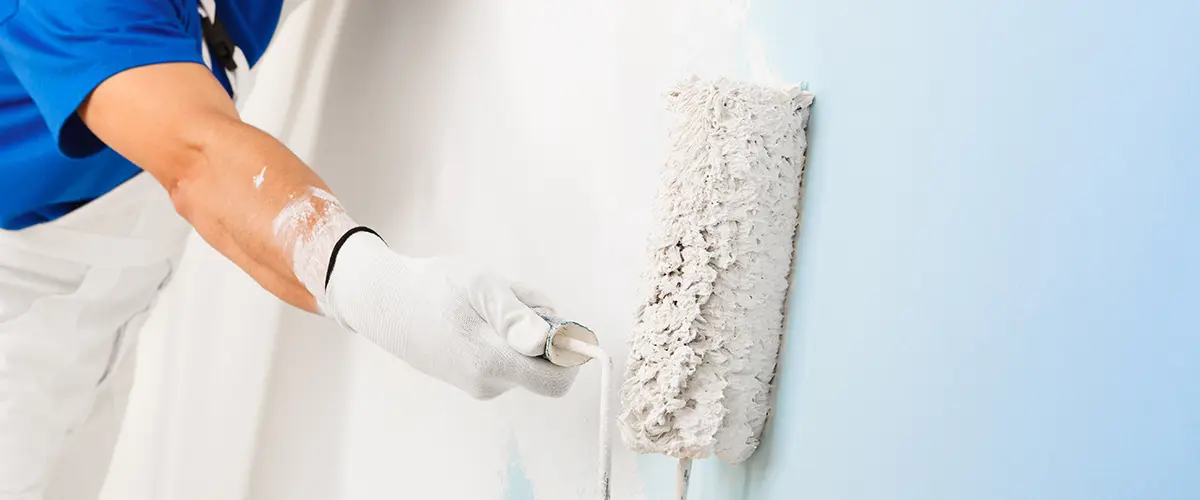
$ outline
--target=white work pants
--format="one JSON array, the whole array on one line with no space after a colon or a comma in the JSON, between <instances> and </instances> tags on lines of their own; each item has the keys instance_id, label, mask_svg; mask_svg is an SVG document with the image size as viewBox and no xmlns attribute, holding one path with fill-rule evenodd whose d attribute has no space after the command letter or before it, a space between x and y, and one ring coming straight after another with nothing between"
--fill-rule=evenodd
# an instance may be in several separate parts
<instances>
[{"instance_id":1,"label":"white work pants","mask_svg":"<svg viewBox=\"0 0 1200 500\"><path fill-rule=\"evenodd\" d=\"M105 479L131 386L137 333L161 289L169 282L191 228L175 212L164 189L149 174L142 173L113 191L56 221L17 231L0 231L0 500L95 500Z\"/></svg>"}]
</instances>

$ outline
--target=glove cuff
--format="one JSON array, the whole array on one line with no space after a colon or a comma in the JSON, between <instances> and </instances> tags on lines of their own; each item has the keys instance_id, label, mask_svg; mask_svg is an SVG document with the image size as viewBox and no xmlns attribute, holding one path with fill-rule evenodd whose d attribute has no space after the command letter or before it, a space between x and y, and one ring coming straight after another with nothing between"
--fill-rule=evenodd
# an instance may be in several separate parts
<instances>
[{"instance_id":1,"label":"glove cuff","mask_svg":"<svg viewBox=\"0 0 1200 500\"><path fill-rule=\"evenodd\" d=\"M330 255L328 279L322 300L319 304L321 314L333 319L347 329L357 332L364 326L362 322L370 320L375 315L376 303L380 292L376 288L380 282L397 282L403 279L409 267L403 258L391 251L381 237L373 231L355 228L345 231Z\"/></svg>"},{"instance_id":2,"label":"glove cuff","mask_svg":"<svg viewBox=\"0 0 1200 500\"><path fill-rule=\"evenodd\" d=\"M386 241L377 232L370 228L365 226L357 226L345 232L334 245L329 258L325 280L325 288L328 292L329 283L332 276L339 252L348 239L355 234L361 232L369 233L376 236L386 244Z\"/></svg>"}]
</instances>

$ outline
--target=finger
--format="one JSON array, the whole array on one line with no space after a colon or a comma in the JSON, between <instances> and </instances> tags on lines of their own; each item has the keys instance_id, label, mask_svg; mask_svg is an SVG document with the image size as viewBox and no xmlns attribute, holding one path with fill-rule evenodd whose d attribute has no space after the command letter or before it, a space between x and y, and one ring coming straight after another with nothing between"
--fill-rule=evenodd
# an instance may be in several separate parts
<instances>
[{"instance_id":1,"label":"finger","mask_svg":"<svg viewBox=\"0 0 1200 500\"><path fill-rule=\"evenodd\" d=\"M519 359L514 359L512 368L507 375L510 380L538 395L557 398L566 394L572 386L579 371L578 367L563 367L555 365L541 358L523 357Z\"/></svg>"},{"instance_id":2,"label":"finger","mask_svg":"<svg viewBox=\"0 0 1200 500\"><path fill-rule=\"evenodd\" d=\"M479 274L467 291L468 299L478 314L504 339L511 348L526 356L540 356L544 354L550 327L549 323L519 299L508 284L503 280L489 274Z\"/></svg>"},{"instance_id":3,"label":"finger","mask_svg":"<svg viewBox=\"0 0 1200 500\"><path fill-rule=\"evenodd\" d=\"M510 287L514 294L520 301L536 311L552 316L556 316L555 308L553 304L546 295L535 289L522 283L515 283L510 283Z\"/></svg>"},{"instance_id":4,"label":"finger","mask_svg":"<svg viewBox=\"0 0 1200 500\"><path fill-rule=\"evenodd\" d=\"M503 394L516 385L512 382L497 380L491 380L487 381L482 381L466 389L467 394L472 398L481 401L488 401L494 399Z\"/></svg>"}]
</instances>

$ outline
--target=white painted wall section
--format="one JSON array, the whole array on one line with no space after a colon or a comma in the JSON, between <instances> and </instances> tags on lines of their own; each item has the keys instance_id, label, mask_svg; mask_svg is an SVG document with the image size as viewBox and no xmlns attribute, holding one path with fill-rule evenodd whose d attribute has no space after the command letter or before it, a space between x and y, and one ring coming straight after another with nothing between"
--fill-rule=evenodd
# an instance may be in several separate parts
<instances>
[{"instance_id":1,"label":"white painted wall section","mask_svg":"<svg viewBox=\"0 0 1200 500\"><path fill-rule=\"evenodd\" d=\"M395 249L415 255L450 254L468 256L511 278L539 287L555 300L561 314L591 326L623 370L625 342L632 323L646 237L666 139L665 91L687 74L749 76L750 68L741 2L627 1L521 1L373 2L350 2L315 137L317 149L311 160L356 219L378 229ZM422 376L326 321L288 311L284 316L270 398L265 414L252 497L260 500L400 497L452 499L582 499L594 494L598 367L585 366L573 392L555 401L516 391L487 404L470 400L443 384ZM614 499L648 498L635 455L616 446Z\"/></svg>"}]
</instances>

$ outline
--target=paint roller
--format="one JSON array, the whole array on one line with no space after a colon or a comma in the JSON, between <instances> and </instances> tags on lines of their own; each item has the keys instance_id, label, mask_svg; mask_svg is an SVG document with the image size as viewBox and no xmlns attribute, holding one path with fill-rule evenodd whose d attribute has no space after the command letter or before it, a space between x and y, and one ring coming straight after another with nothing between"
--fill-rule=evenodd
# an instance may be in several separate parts
<instances>
[{"instance_id":1,"label":"paint roller","mask_svg":"<svg viewBox=\"0 0 1200 500\"><path fill-rule=\"evenodd\" d=\"M733 464L746 460L756 448L770 408L770 390L782 335L784 306L799 218L807 125L813 95L797 87L779 88L720 79L709 81L689 77L669 93L669 108L675 118L655 209L641 303L637 311L621 398L622 409L617 422L625 444L635 452L665 454L679 459L677 498L685 498L692 460L713 457Z\"/></svg>"},{"instance_id":2,"label":"paint roller","mask_svg":"<svg viewBox=\"0 0 1200 500\"><path fill-rule=\"evenodd\" d=\"M714 457L730 463L745 461L756 448L770 408L770 386L774 375L783 326L783 310L799 217L807 125L813 95L799 87L779 88L720 79L707 81L693 77L683 80L668 94L668 107L675 120L670 132L669 149L653 214L656 225L651 232L641 302L636 314L617 422L625 445L635 452L662 454L678 458L677 499L686 499L692 460ZM581 325L544 315L551 326L545 357L562 366L576 366L590 359L601 359L600 497L608 500L611 463L609 425L610 360L598 346L595 335Z\"/></svg>"}]
</instances>

